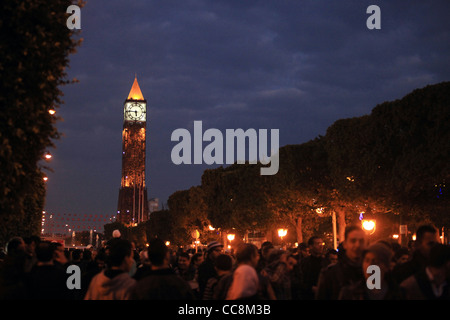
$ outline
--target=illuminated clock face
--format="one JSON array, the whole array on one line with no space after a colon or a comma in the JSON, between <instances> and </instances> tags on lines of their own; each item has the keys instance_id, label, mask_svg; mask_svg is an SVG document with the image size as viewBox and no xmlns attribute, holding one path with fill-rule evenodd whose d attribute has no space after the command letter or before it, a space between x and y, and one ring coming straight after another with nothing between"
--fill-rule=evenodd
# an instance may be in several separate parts
<instances>
[{"instance_id":1,"label":"illuminated clock face","mask_svg":"<svg viewBox=\"0 0 450 320\"><path fill-rule=\"evenodd\" d=\"M146 111L145 110L145 106L140 103L135 102L127 104L125 112L125 120L138 121L145 121L145 115Z\"/></svg>"}]
</instances>

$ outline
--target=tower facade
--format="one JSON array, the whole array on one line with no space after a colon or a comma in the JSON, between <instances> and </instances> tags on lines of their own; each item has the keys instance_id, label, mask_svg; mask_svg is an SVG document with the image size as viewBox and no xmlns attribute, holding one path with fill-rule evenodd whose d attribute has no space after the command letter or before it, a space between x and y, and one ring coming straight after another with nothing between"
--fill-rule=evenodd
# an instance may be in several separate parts
<instances>
[{"instance_id":1,"label":"tower facade","mask_svg":"<svg viewBox=\"0 0 450 320\"><path fill-rule=\"evenodd\" d=\"M147 189L145 184L146 154L146 117L147 103L142 94L136 76L133 85L127 98L124 103L123 112L124 116L122 136L122 165L121 186L119 192L117 215L117 220L126 225L133 225L147 220L149 215L147 196Z\"/></svg>"}]
</instances>

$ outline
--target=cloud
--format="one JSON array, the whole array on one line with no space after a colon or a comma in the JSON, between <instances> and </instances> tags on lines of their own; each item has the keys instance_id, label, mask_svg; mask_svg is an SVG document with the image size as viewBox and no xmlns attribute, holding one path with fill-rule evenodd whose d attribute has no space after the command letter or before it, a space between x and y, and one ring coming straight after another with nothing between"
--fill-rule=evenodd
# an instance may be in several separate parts
<instances>
[{"instance_id":1,"label":"cloud","mask_svg":"<svg viewBox=\"0 0 450 320\"><path fill-rule=\"evenodd\" d=\"M58 185L49 184L47 206L71 209L75 200L60 204L61 194L55 190L72 190L78 209L86 202L86 210L115 211L120 180L122 108L136 72L143 93L148 103L148 179L147 184L152 195L165 201L172 192L199 183L203 167L176 167L170 161L170 133L177 128L189 128L195 120L203 120L205 127L226 128L280 128L280 144L301 143L325 133L327 127L338 119L368 114L377 103L400 98L415 88L446 80L450 72L450 21L447 16L450 8L449 1L376 1L382 12L382 30L370 32L366 27L368 1L274 1L186 0L120 1L89 1L82 10L82 35L84 42L75 55L70 56L69 78L78 77L81 83L63 87L65 103L58 113L66 120L57 126L67 136L57 143L57 161L53 162ZM66 185L78 186L82 181L87 184L110 191L100 205L86 193L79 194Z\"/></svg>"}]
</instances>

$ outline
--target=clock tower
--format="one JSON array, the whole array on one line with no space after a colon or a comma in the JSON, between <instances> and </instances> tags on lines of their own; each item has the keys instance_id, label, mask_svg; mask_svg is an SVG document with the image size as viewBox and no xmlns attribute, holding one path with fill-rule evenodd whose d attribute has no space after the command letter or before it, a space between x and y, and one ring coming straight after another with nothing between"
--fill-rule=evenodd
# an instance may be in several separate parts
<instances>
[{"instance_id":1,"label":"clock tower","mask_svg":"<svg viewBox=\"0 0 450 320\"><path fill-rule=\"evenodd\" d=\"M117 221L118 221L128 226L136 224L147 220L149 215L147 196L147 190L145 184L146 137L146 114L147 104L142 94L136 76L133 85L127 98L124 103L123 113L124 117L122 136L122 169L121 186L119 192L117 215Z\"/></svg>"}]
</instances>

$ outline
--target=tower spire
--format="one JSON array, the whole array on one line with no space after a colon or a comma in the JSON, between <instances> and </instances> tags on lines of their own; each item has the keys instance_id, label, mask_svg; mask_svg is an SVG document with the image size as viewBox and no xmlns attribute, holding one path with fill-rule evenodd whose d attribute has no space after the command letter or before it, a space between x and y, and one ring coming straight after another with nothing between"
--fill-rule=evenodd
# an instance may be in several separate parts
<instances>
[{"instance_id":1,"label":"tower spire","mask_svg":"<svg viewBox=\"0 0 450 320\"><path fill-rule=\"evenodd\" d=\"M131 89L128 96L127 100L145 100L139 86L136 73L135 74L135 78Z\"/></svg>"}]
</instances>

